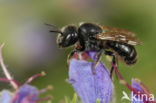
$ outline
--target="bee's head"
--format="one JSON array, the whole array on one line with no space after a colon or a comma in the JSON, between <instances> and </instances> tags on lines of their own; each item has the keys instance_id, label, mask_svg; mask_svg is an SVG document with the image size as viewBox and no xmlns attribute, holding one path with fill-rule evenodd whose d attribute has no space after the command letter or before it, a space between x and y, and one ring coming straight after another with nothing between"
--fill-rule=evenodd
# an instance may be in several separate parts
<instances>
[{"instance_id":1,"label":"bee's head","mask_svg":"<svg viewBox=\"0 0 156 103\"><path fill-rule=\"evenodd\" d=\"M63 48L64 47L68 47L74 45L78 40L78 35L76 27L72 25L68 26L67 26L62 29L62 31L58 31L59 35L58 33L57 40L57 42L58 46Z\"/></svg>"}]
</instances>

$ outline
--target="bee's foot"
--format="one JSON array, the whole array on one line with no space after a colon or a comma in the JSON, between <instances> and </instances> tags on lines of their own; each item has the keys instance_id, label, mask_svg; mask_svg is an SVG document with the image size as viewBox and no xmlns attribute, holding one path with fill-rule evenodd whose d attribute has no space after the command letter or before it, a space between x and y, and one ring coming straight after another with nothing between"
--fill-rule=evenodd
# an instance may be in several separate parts
<instances>
[{"instance_id":1,"label":"bee's foot","mask_svg":"<svg viewBox=\"0 0 156 103\"><path fill-rule=\"evenodd\" d=\"M96 65L93 66L93 71L92 72L94 76L96 74L95 69L96 71Z\"/></svg>"},{"instance_id":2,"label":"bee's foot","mask_svg":"<svg viewBox=\"0 0 156 103\"><path fill-rule=\"evenodd\" d=\"M90 57L87 52L84 51L82 54L82 59L88 61Z\"/></svg>"},{"instance_id":3,"label":"bee's foot","mask_svg":"<svg viewBox=\"0 0 156 103\"><path fill-rule=\"evenodd\" d=\"M74 56L74 57L77 61L78 59L78 55L75 51Z\"/></svg>"}]
</instances>

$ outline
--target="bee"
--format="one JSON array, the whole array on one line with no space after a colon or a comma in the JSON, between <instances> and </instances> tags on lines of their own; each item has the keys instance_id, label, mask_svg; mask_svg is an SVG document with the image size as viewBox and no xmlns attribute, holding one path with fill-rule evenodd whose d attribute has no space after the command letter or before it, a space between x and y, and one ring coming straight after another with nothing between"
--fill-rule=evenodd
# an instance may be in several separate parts
<instances>
[{"instance_id":1,"label":"bee","mask_svg":"<svg viewBox=\"0 0 156 103\"><path fill-rule=\"evenodd\" d=\"M60 48L64 48L76 45L74 50L69 54L68 59L68 60L73 56L75 52L91 51L95 51L97 53L96 56L97 60L96 58L95 64L93 68L93 73L95 73L95 69L102 57L103 52L105 55L112 56L112 62L116 67L117 65L117 61L120 60L129 66L134 65L137 61L137 54L136 50L134 46L142 44L142 42L137 38L136 38L135 34L129 31L117 28L104 26L91 23L80 23L79 27L78 28L74 25L69 25L62 28L64 29L60 30L51 30L51 32L55 32L58 33L57 39L57 43ZM114 71L113 65L110 71L110 75L112 78L113 69Z\"/></svg>"}]
</instances>

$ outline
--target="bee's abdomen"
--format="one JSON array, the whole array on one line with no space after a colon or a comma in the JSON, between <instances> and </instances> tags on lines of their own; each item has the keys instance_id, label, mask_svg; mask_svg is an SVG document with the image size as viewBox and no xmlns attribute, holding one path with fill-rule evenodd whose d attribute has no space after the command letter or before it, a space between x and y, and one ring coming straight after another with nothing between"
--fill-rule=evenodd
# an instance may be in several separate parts
<instances>
[{"instance_id":1,"label":"bee's abdomen","mask_svg":"<svg viewBox=\"0 0 156 103\"><path fill-rule=\"evenodd\" d=\"M127 44L113 41L109 41L105 44L107 44L107 46L117 53L124 61L126 64L131 65L136 63L137 59L137 53L134 47L134 46Z\"/></svg>"}]
</instances>

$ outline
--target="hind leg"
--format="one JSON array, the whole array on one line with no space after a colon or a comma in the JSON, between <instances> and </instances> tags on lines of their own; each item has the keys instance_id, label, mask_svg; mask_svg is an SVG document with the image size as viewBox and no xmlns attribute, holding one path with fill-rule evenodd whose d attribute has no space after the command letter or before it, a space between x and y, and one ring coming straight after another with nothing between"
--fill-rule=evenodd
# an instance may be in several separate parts
<instances>
[{"instance_id":1,"label":"hind leg","mask_svg":"<svg viewBox=\"0 0 156 103\"><path fill-rule=\"evenodd\" d=\"M108 55L114 57L112 58L112 62L116 67L117 65L117 61L116 57L113 52L109 51L105 51L105 55ZM112 65L110 72L110 76L112 79L113 70L114 72L114 67Z\"/></svg>"}]
</instances>

